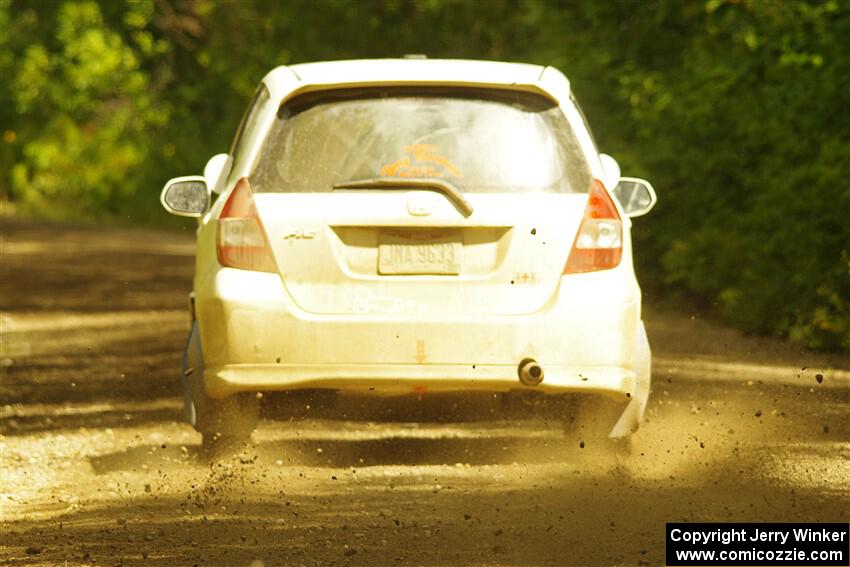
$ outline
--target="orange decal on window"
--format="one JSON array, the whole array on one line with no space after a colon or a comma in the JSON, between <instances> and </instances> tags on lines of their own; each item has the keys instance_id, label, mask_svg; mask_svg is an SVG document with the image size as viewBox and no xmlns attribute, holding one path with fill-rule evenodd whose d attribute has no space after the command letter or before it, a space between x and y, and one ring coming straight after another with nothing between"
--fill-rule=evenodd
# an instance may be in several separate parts
<instances>
[{"instance_id":1,"label":"orange decal on window","mask_svg":"<svg viewBox=\"0 0 850 567\"><path fill-rule=\"evenodd\" d=\"M447 174L454 177L462 177L459 169L446 158L438 154L435 146L428 144L413 144L403 148L404 153L408 155L394 162L384 165L380 171L380 176L385 177L443 177Z\"/></svg>"}]
</instances>

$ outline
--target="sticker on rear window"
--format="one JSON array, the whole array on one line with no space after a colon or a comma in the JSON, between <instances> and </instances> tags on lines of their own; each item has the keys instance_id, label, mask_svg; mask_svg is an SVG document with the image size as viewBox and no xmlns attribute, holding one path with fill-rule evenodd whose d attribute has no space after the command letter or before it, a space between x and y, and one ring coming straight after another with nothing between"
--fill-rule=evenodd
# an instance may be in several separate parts
<instances>
[{"instance_id":1,"label":"sticker on rear window","mask_svg":"<svg viewBox=\"0 0 850 567\"><path fill-rule=\"evenodd\" d=\"M440 178L449 176L458 178L462 177L460 170L449 160L438 153L436 146L429 144L415 144L403 147L406 156L383 166L380 171L380 177L436 177Z\"/></svg>"}]
</instances>

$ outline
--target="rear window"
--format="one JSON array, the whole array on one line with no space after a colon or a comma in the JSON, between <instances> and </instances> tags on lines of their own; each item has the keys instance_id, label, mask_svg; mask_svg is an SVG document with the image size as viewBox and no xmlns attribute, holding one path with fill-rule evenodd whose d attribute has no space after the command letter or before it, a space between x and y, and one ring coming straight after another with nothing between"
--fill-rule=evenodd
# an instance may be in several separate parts
<instances>
[{"instance_id":1,"label":"rear window","mask_svg":"<svg viewBox=\"0 0 850 567\"><path fill-rule=\"evenodd\" d=\"M558 106L542 96L517 91L481 89L437 88L428 89L396 87L323 91L296 97L282 106L263 146L251 179L252 189L257 192L332 192L334 183L379 177L422 178L445 178L466 193L529 192L586 193L592 181L591 172L570 125Z\"/></svg>"}]
</instances>

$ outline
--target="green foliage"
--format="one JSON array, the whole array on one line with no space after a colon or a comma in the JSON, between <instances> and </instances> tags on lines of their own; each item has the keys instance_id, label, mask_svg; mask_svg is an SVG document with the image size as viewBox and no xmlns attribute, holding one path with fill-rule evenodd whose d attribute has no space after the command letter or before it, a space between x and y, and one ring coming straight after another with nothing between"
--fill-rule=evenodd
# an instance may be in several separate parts
<instances>
[{"instance_id":1,"label":"green foliage","mask_svg":"<svg viewBox=\"0 0 850 567\"><path fill-rule=\"evenodd\" d=\"M644 262L653 285L691 299L695 296L726 319L747 330L788 336L816 348L850 348L850 282L847 259L850 248L850 198L849 122L835 119L848 101L850 11L833 2L714 2L707 3L705 12L689 23L693 38L678 47L682 60L662 73L664 104L652 106L656 93L634 118L639 127L630 143L645 153L638 158L667 193L657 215L655 233L642 238L661 258Z\"/></svg>"},{"instance_id":2,"label":"green foliage","mask_svg":"<svg viewBox=\"0 0 850 567\"><path fill-rule=\"evenodd\" d=\"M145 56L108 25L99 5L92 1L61 3L52 10L23 9L4 22L7 40L17 60L3 75L11 78L2 96L17 111L3 137L13 148L12 162L2 183L3 192L9 195L17 207L48 216L117 214L125 200L140 189L137 181L129 180L147 163L149 148L147 139L150 132L163 125L168 116L168 105L159 105L152 92L150 76L140 68Z\"/></svg>"},{"instance_id":3,"label":"green foliage","mask_svg":"<svg viewBox=\"0 0 850 567\"><path fill-rule=\"evenodd\" d=\"M508 0L314 0L217 2L210 0L140 0L124 3L101 0L0 0L0 185L0 204L30 214L75 218L129 217L140 222L161 218L156 196L166 178L200 171L210 155L226 150L244 106L260 78L274 65L314 60L388 56L425 52L431 56L521 60L556 65L570 77L604 151L616 156L626 173L650 178L660 193L659 206L652 216L634 223L640 278L651 295L698 305L749 331L786 336L815 348L850 348L850 122L842 117L850 104L850 5L834 0L655 0L651 2Z\"/></svg>"}]
</instances>

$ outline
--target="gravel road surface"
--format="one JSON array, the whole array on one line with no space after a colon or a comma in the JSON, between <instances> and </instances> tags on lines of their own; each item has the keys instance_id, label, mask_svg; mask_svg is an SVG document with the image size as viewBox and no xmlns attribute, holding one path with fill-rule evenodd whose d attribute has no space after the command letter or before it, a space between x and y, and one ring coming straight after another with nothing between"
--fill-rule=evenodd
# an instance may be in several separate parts
<instances>
[{"instance_id":1,"label":"gravel road surface","mask_svg":"<svg viewBox=\"0 0 850 567\"><path fill-rule=\"evenodd\" d=\"M65 227L4 219L2 229L0 296L2 335L0 406L0 565L223 565L227 566L432 565L664 565L664 523L672 521L850 521L850 360L847 355L810 353L780 341L750 338L687 314L648 309L646 318L655 357L654 386L647 421L634 438L634 454L626 459L574 445L551 422L529 415L516 419L485 418L460 411L421 421L340 421L328 413L303 408L295 421L263 420L248 450L211 463L199 450L200 435L182 421L177 375L188 320L185 305L191 282L193 243L189 232Z\"/></svg>"}]
</instances>

